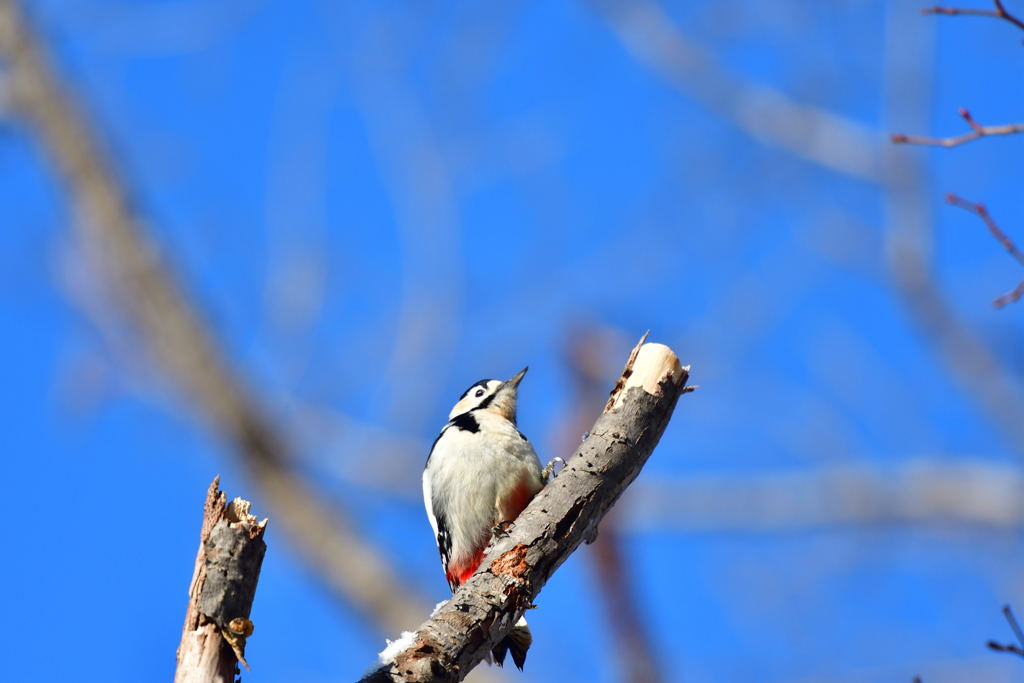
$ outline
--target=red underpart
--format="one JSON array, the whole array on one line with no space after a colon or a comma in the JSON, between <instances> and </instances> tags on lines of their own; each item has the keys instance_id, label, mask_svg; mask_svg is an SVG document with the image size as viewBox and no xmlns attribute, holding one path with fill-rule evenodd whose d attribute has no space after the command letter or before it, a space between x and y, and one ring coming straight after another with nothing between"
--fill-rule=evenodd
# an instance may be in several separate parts
<instances>
[{"instance_id":1,"label":"red underpart","mask_svg":"<svg viewBox=\"0 0 1024 683\"><path fill-rule=\"evenodd\" d=\"M467 562L459 564L450 564L446 572L446 578L450 585L454 587L463 584L469 579L483 561L485 546L481 546ZM508 521L514 521L534 496L535 492L524 482L515 488L504 503L502 512L508 517Z\"/></svg>"},{"instance_id":2,"label":"red underpart","mask_svg":"<svg viewBox=\"0 0 1024 683\"><path fill-rule=\"evenodd\" d=\"M509 521L514 521L536 494L525 482L517 486L508 497L503 510Z\"/></svg>"},{"instance_id":3,"label":"red underpart","mask_svg":"<svg viewBox=\"0 0 1024 683\"><path fill-rule=\"evenodd\" d=\"M446 573L446 578L450 585L455 586L459 586L470 578L482 561L484 554L484 548L480 548L470 559L468 562L460 564L450 564Z\"/></svg>"}]
</instances>

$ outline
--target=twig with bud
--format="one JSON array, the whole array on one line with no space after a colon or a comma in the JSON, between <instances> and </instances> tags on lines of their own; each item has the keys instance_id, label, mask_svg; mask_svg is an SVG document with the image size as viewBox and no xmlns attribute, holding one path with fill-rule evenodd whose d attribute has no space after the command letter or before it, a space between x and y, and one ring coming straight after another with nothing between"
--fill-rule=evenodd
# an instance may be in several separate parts
<instances>
[{"instance_id":1,"label":"twig with bud","mask_svg":"<svg viewBox=\"0 0 1024 683\"><path fill-rule=\"evenodd\" d=\"M994 10L986 10L974 8L956 8L936 6L931 8L922 9L921 13L927 15L964 16L982 16L1000 19L1008 22L1024 31L1024 21L1007 11L1002 0L994 0Z\"/></svg>"},{"instance_id":2,"label":"twig with bud","mask_svg":"<svg viewBox=\"0 0 1024 683\"><path fill-rule=\"evenodd\" d=\"M958 136L942 137L942 138L901 134L891 134L891 142L899 144L911 144L946 147L950 148L985 137L1016 134L1024 132L1024 123L1017 123L987 126L979 125L966 108L959 108L959 115L970 125L971 131Z\"/></svg>"}]
</instances>

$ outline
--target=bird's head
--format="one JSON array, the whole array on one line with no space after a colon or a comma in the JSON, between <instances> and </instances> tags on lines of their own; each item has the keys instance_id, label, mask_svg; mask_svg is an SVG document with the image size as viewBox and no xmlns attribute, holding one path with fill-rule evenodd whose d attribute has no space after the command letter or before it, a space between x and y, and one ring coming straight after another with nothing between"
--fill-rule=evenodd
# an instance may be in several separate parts
<instances>
[{"instance_id":1,"label":"bird's head","mask_svg":"<svg viewBox=\"0 0 1024 683\"><path fill-rule=\"evenodd\" d=\"M516 420L517 388L529 368L525 367L506 382L493 379L479 381L466 390L455 405L449 415L449 419L466 412L477 409L491 411L515 424Z\"/></svg>"}]
</instances>

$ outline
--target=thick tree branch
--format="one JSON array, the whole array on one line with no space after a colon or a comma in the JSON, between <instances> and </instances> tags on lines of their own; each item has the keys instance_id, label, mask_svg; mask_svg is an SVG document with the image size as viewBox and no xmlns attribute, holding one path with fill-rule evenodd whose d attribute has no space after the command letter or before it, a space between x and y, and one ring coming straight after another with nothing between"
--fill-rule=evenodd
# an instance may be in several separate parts
<instances>
[{"instance_id":1,"label":"thick tree branch","mask_svg":"<svg viewBox=\"0 0 1024 683\"><path fill-rule=\"evenodd\" d=\"M508 536L495 542L480 569L410 637L410 644L363 681L461 681L509 631L524 611L533 607L533 601L551 575L583 541L595 538L598 523L638 474L658 442L679 396L687 390L688 368L682 367L672 350L661 344L644 344L642 339L631 355L600 417L561 473L541 491L517 519Z\"/></svg>"},{"instance_id":2,"label":"thick tree branch","mask_svg":"<svg viewBox=\"0 0 1024 683\"><path fill-rule=\"evenodd\" d=\"M636 484L602 520L601 531L587 555L595 574L594 598L604 605L609 639L613 642L619 669L618 678L625 683L661 683L663 668L634 584L633 556L626 550L623 531L623 504L636 500L637 489ZM582 324L569 330L565 338L565 365L570 371L576 395L574 409L561 423L557 440L553 440L552 453L571 453L592 423L594 409L604 403L607 379L612 362L611 349L621 347L621 334L596 324Z\"/></svg>"},{"instance_id":3,"label":"thick tree branch","mask_svg":"<svg viewBox=\"0 0 1024 683\"><path fill-rule=\"evenodd\" d=\"M248 668L244 655L246 639L252 632L252 623L249 619L266 545L263 539L267 520L259 521L249 512L250 503L238 497L228 504L216 477L209 487L206 498L198 552L189 591L189 600L181 642L178 649L175 683L230 683L235 680L239 661Z\"/></svg>"},{"instance_id":4,"label":"thick tree branch","mask_svg":"<svg viewBox=\"0 0 1024 683\"><path fill-rule=\"evenodd\" d=\"M156 359L191 398L193 409L234 445L280 526L310 564L317 568L333 591L388 631L404 628L421 618L424 602L395 575L387 559L361 538L338 509L315 494L291 468L295 457L281 427L266 414L258 399L235 370L163 259L102 147L101 140L48 63L42 43L14 0L0 0L0 56L6 63L12 104L34 127L44 147L67 186L76 216L75 226L85 242L98 257L113 287Z\"/></svg>"}]
</instances>

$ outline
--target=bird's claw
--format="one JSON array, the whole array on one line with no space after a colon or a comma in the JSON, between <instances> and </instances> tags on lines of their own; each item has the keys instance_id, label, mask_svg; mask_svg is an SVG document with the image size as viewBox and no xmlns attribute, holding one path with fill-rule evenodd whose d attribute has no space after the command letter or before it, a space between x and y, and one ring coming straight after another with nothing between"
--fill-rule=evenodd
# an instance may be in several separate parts
<instances>
[{"instance_id":1,"label":"bird's claw","mask_svg":"<svg viewBox=\"0 0 1024 683\"><path fill-rule=\"evenodd\" d=\"M543 482L546 482L550 479L556 476L554 469L556 463L561 463L563 469L566 463L561 457L555 457L548 462L546 466L542 470L541 474Z\"/></svg>"},{"instance_id":2,"label":"bird's claw","mask_svg":"<svg viewBox=\"0 0 1024 683\"><path fill-rule=\"evenodd\" d=\"M510 520L504 520L495 525L492 530L492 534L494 538L506 538L509 534L508 532L514 523Z\"/></svg>"}]
</instances>

